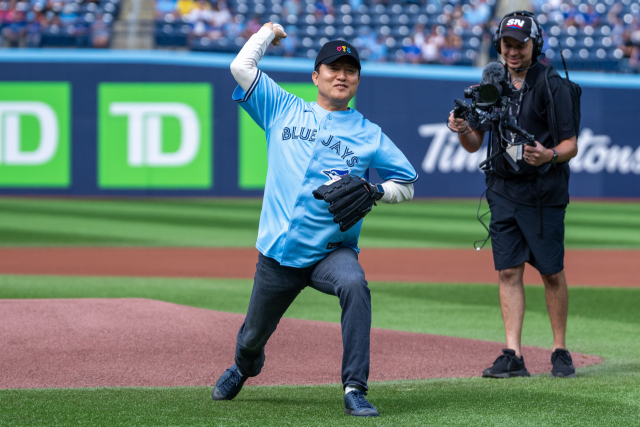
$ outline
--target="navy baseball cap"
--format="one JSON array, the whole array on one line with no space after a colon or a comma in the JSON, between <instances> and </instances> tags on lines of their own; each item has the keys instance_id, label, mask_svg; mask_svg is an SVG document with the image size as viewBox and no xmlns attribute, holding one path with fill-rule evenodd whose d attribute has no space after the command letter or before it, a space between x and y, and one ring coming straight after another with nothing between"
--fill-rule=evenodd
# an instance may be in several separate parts
<instances>
[{"instance_id":1,"label":"navy baseball cap","mask_svg":"<svg viewBox=\"0 0 640 427\"><path fill-rule=\"evenodd\" d=\"M503 18L499 34L499 38L507 37L511 37L521 42L526 42L530 39L535 39L537 36L537 28L531 17L524 15L513 15Z\"/></svg>"},{"instance_id":2,"label":"navy baseball cap","mask_svg":"<svg viewBox=\"0 0 640 427\"><path fill-rule=\"evenodd\" d=\"M314 69L317 69L320 64L328 64L336 60L341 57L346 56L353 58L355 61L359 71L361 68L360 59L356 48L344 41L340 40L336 40L325 43L316 57Z\"/></svg>"}]
</instances>

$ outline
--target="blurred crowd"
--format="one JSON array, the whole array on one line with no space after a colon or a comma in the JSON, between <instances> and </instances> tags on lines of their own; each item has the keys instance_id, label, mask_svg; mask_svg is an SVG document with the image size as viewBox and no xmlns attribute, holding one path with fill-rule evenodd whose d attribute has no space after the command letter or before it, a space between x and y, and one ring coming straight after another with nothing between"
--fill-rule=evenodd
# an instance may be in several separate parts
<instances>
[{"instance_id":1,"label":"blurred crowd","mask_svg":"<svg viewBox=\"0 0 640 427\"><path fill-rule=\"evenodd\" d=\"M494 0L448 0L422 0L397 3L386 0L381 1L345 0L232 0L228 3L224 0L157 0L156 13L158 38L162 39L161 45L168 45L166 38L178 33L177 44L183 41L185 45L198 50L219 50L222 45L238 50L251 35L259 29L264 22L270 21L282 23L289 35L278 48L268 53L276 55L312 57L322 44L332 38L343 38L352 42L360 49L363 59L382 62L386 61L454 64L465 60L470 64L480 44L464 46L462 35L467 34L476 38L486 32L493 13Z\"/></svg>"},{"instance_id":2,"label":"blurred crowd","mask_svg":"<svg viewBox=\"0 0 640 427\"><path fill-rule=\"evenodd\" d=\"M397 46L397 39L389 36L375 36L370 29L363 30L364 34L360 35L354 40L355 46L364 48L372 53L368 59L380 62L384 62L390 59L399 62L452 65L461 62L466 54L466 59L473 61L480 45L480 40L472 35L479 36L488 32L488 28L493 12L491 6L484 0L477 0L464 5L445 5L434 23L427 25L419 22L415 24L410 34L401 40L402 49L397 51L393 58L388 58L388 49ZM464 49L463 34L471 35L471 49ZM473 44L474 39L477 44Z\"/></svg>"},{"instance_id":3,"label":"blurred crowd","mask_svg":"<svg viewBox=\"0 0 640 427\"><path fill-rule=\"evenodd\" d=\"M235 23L236 19L231 13L225 1L217 1L212 3L208 0L158 0L156 3L156 18L169 23L178 22L183 22L191 24L191 34L195 36L204 36L214 39L239 35L247 30L242 23ZM238 18L243 15L237 15ZM239 28L240 32L236 33Z\"/></svg>"},{"instance_id":4,"label":"blurred crowd","mask_svg":"<svg viewBox=\"0 0 640 427\"><path fill-rule=\"evenodd\" d=\"M501 15L510 9L511 2L496 0L155 0L155 40L158 47L173 47L204 51L237 52L249 37L266 21L280 22L289 35L278 48L269 50L267 54L294 57L314 57L322 44L331 39L344 39L358 47L363 60L382 62L476 65L498 57L490 41ZM551 61L558 61L560 53L584 69L603 69L611 71L640 72L640 3L636 0L522 0L519 5L534 12L544 31L545 45L543 50ZM113 23L118 15L121 0L0 0L0 47L110 47Z\"/></svg>"},{"instance_id":5,"label":"blurred crowd","mask_svg":"<svg viewBox=\"0 0 640 427\"><path fill-rule=\"evenodd\" d=\"M640 73L640 26L636 25L634 29L625 29L621 34L619 43L617 46L621 53L621 58L620 71L627 73Z\"/></svg>"},{"instance_id":6,"label":"blurred crowd","mask_svg":"<svg viewBox=\"0 0 640 427\"><path fill-rule=\"evenodd\" d=\"M67 46L105 48L109 46L112 23L118 11L119 0L33 0L25 1L12 0L8 1L0 1L0 46L9 47Z\"/></svg>"},{"instance_id":7,"label":"blurred crowd","mask_svg":"<svg viewBox=\"0 0 640 427\"><path fill-rule=\"evenodd\" d=\"M640 68L640 5L637 1L629 0L531 0L531 9L545 29L546 48L552 48L551 56L553 56L553 49L560 50L559 40L564 40L562 47L564 53L570 55L577 53L582 60L592 57L602 60L607 59L617 62L616 72L638 72Z\"/></svg>"},{"instance_id":8,"label":"blurred crowd","mask_svg":"<svg viewBox=\"0 0 640 427\"><path fill-rule=\"evenodd\" d=\"M402 62L406 63L478 65L498 57L491 40L502 14L513 9L510 2L491 0L157 0L156 18L158 23L157 31L161 36L180 35L176 40L157 44L185 46L194 50L235 52L240 49L248 37L259 29L262 23L269 21L282 23L289 36L278 48L268 50L270 55L314 57L322 44L331 39L342 38L358 47L363 59L378 62ZM545 50L550 61L558 61L561 51L567 60L583 69L634 72L640 68L640 34L638 23L640 8L637 0L521 0L518 7L533 11L544 30Z\"/></svg>"}]
</instances>

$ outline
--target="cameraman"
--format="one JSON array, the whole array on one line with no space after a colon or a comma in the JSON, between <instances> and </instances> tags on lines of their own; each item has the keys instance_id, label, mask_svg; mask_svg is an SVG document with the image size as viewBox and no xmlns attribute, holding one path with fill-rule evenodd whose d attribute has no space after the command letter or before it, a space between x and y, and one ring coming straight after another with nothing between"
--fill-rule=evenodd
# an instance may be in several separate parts
<instances>
[{"instance_id":1,"label":"cameraman","mask_svg":"<svg viewBox=\"0 0 640 427\"><path fill-rule=\"evenodd\" d=\"M521 354L521 336L525 307L523 276L526 261L538 270L544 283L547 307L553 332L552 377L575 377L575 369L565 343L565 337L568 305L568 293L563 263L564 253L564 221L566 206L569 202L568 186L569 174L568 161L577 154L577 138L573 123L571 94L556 71L550 71L547 88L544 75L548 67L538 62L543 43L540 26L529 11L517 11L506 15L502 20L494 40L496 50L504 57L507 81L511 83L513 90L508 119L536 137L535 147L527 145L511 147L492 160L487 175L487 198L491 212L490 232L495 268L499 273L499 290L507 347L490 368L483 371L483 377L505 378L517 376L529 376ZM469 152L477 152L481 147L486 131L491 130L490 153L496 153L504 143L496 125L455 118L452 113L448 118L451 131L458 132L461 145ZM557 128L557 145L555 141L550 106L554 102ZM511 156L519 168L518 172L506 161L505 156Z\"/></svg>"}]
</instances>

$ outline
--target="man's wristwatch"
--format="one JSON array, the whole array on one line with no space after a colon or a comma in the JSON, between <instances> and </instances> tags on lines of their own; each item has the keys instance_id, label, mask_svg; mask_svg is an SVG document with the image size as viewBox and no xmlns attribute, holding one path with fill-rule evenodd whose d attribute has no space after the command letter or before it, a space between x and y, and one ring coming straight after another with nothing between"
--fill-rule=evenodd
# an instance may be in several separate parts
<instances>
[{"instance_id":1,"label":"man's wristwatch","mask_svg":"<svg viewBox=\"0 0 640 427\"><path fill-rule=\"evenodd\" d=\"M551 149L553 152L553 156L550 162L552 164L557 162L558 158L558 154L556 150L555 149Z\"/></svg>"}]
</instances>

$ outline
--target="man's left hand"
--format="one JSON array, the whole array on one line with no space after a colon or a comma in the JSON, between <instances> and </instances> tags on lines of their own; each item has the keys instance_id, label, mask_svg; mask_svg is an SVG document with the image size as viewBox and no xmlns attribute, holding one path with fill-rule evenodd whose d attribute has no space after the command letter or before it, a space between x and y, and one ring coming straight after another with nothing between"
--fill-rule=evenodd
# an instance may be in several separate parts
<instances>
[{"instance_id":1,"label":"man's left hand","mask_svg":"<svg viewBox=\"0 0 640 427\"><path fill-rule=\"evenodd\" d=\"M357 176L348 174L343 176L338 180L326 183L313 191L313 196L317 199L330 203L328 209L330 213L334 215L333 221L340 225L340 231L345 232L362 219L372 210L372 206L376 206L375 202L379 200L383 197L384 193L379 191L376 186Z\"/></svg>"},{"instance_id":2,"label":"man's left hand","mask_svg":"<svg viewBox=\"0 0 640 427\"><path fill-rule=\"evenodd\" d=\"M524 145L524 150L523 157L524 161L533 166L539 166L543 164L551 161L553 157L553 151L544 147L537 141L535 141L536 146L534 147L528 145Z\"/></svg>"}]
</instances>

